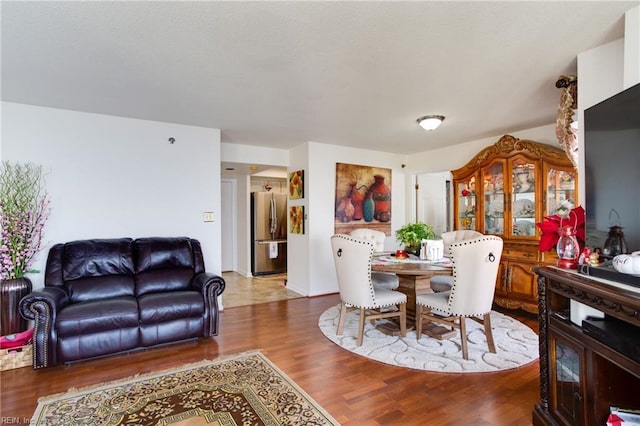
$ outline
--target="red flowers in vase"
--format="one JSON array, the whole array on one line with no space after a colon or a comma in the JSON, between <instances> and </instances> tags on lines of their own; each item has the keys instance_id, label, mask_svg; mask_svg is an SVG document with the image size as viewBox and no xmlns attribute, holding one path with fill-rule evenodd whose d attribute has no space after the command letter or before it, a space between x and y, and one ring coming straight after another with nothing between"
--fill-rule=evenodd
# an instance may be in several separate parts
<instances>
[{"instance_id":1,"label":"red flowers in vase","mask_svg":"<svg viewBox=\"0 0 640 426\"><path fill-rule=\"evenodd\" d=\"M581 205L566 212L566 214L556 214L545 217L543 222L536 223L536 225L542 232L539 244L540 251L549 251L556 247L559 237L559 233L562 227L571 226L575 229L575 235L582 250L585 244L585 212Z\"/></svg>"}]
</instances>

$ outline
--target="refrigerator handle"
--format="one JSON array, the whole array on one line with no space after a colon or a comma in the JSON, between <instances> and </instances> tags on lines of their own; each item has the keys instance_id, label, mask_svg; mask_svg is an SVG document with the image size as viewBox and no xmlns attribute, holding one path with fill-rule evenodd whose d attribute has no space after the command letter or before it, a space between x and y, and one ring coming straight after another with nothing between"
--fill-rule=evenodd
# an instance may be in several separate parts
<instances>
[{"instance_id":1,"label":"refrigerator handle","mask_svg":"<svg viewBox=\"0 0 640 426\"><path fill-rule=\"evenodd\" d=\"M271 239L275 239L276 234L277 230L277 220L276 203L273 192L271 195L270 206L270 229Z\"/></svg>"}]
</instances>

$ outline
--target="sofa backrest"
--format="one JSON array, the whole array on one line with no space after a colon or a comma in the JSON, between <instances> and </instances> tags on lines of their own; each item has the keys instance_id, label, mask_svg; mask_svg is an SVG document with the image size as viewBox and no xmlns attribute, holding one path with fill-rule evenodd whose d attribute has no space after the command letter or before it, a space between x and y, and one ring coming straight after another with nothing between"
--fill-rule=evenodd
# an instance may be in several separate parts
<instances>
[{"instance_id":1,"label":"sofa backrest","mask_svg":"<svg viewBox=\"0 0 640 426\"><path fill-rule=\"evenodd\" d=\"M129 238L119 239L98 239L74 241L62 244L56 244L49 251L45 276L45 285L65 288L72 302L76 303L85 301L124 296L133 296L135 292L133 252L133 240Z\"/></svg>"},{"instance_id":2,"label":"sofa backrest","mask_svg":"<svg viewBox=\"0 0 640 426\"><path fill-rule=\"evenodd\" d=\"M189 289L193 278L196 273L204 272L204 265L200 245L197 241L186 237L170 238L144 238L136 239L134 243L134 249L136 261L135 269L136 285L135 292L137 296L149 293L184 290Z\"/></svg>"}]
</instances>

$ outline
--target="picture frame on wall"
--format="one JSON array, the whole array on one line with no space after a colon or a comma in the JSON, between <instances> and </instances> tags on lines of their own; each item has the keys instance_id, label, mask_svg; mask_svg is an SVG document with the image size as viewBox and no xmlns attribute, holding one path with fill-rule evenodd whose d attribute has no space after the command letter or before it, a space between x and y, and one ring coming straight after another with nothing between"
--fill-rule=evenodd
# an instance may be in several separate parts
<instances>
[{"instance_id":1,"label":"picture frame on wall","mask_svg":"<svg viewBox=\"0 0 640 426\"><path fill-rule=\"evenodd\" d=\"M289 228L291 234L304 234L304 206L291 206L289 212L289 222L290 226Z\"/></svg>"},{"instance_id":2,"label":"picture frame on wall","mask_svg":"<svg viewBox=\"0 0 640 426\"><path fill-rule=\"evenodd\" d=\"M384 232L386 236L391 236L391 169L371 166L340 163L336 163L335 211L334 224L334 232L338 234L347 234L358 228L369 228Z\"/></svg>"},{"instance_id":3,"label":"picture frame on wall","mask_svg":"<svg viewBox=\"0 0 640 426\"><path fill-rule=\"evenodd\" d=\"M289 179L288 177L289 185L289 197L291 200L300 199L304 199L304 170L299 170L289 173Z\"/></svg>"}]
</instances>

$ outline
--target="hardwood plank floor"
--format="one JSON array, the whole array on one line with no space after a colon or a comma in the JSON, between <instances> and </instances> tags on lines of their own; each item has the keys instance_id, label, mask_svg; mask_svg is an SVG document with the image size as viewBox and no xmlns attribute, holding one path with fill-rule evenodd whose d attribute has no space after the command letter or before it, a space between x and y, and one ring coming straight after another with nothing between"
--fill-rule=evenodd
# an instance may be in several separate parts
<instances>
[{"instance_id":1,"label":"hardwood plank floor","mask_svg":"<svg viewBox=\"0 0 640 426\"><path fill-rule=\"evenodd\" d=\"M221 315L220 334L216 338L174 345L35 371L25 368L1 372L0 410L2 418L30 418L36 407L38 397L63 392L72 387L76 388L119 379L136 374L176 367L183 364L254 349L259 349L343 425L531 425L531 410L538 396L538 361L516 370L493 373L463 374L448 374L424 372L385 365L356 355L342 349L325 338L316 324L322 311L339 302L338 294L313 298L300 298L225 309ZM520 319L537 332L537 318L530 314L507 311L501 311Z\"/></svg>"}]
</instances>

